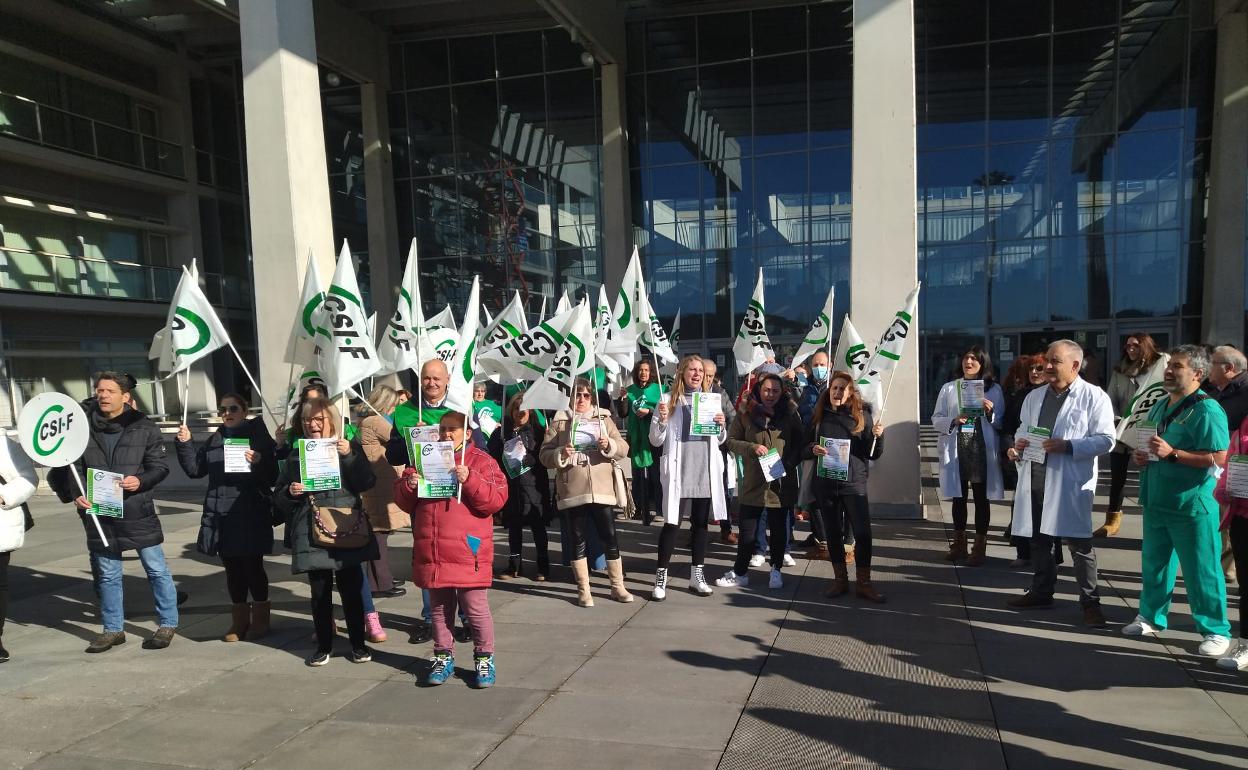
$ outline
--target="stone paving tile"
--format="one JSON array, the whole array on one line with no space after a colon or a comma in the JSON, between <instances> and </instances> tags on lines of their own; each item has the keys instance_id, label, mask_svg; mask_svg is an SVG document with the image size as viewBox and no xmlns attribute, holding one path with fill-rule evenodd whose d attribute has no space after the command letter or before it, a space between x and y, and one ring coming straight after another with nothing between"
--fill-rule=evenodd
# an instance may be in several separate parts
<instances>
[{"instance_id":1,"label":"stone paving tile","mask_svg":"<svg viewBox=\"0 0 1248 770\"><path fill-rule=\"evenodd\" d=\"M592 658L561 686L560 691L584 694L608 693L643 696L659 692L690 700L713 702L744 703L755 686L760 661L720 661L710 657L702 665L693 657L676 657L656 656L645 659L597 656Z\"/></svg>"},{"instance_id":2,"label":"stone paving tile","mask_svg":"<svg viewBox=\"0 0 1248 770\"><path fill-rule=\"evenodd\" d=\"M20 729L10 729L5 732L4 744L7 749L41 752L54 752L144 712L140 707L123 706L114 702L83 698L68 700L56 698L0 696L0 713L7 724L21 724Z\"/></svg>"},{"instance_id":3,"label":"stone paving tile","mask_svg":"<svg viewBox=\"0 0 1248 770\"><path fill-rule=\"evenodd\" d=\"M517 729L518 734L557 738L577 738L592 736L601 741L634 742L638 736L644 736L647 745L720 751L729 739L740 715L740 705L736 703L710 702L651 693L645 695L559 693L552 697Z\"/></svg>"},{"instance_id":4,"label":"stone paving tile","mask_svg":"<svg viewBox=\"0 0 1248 770\"><path fill-rule=\"evenodd\" d=\"M36 752L19 749L4 747L0 747L0 770L20 770L31 765L43 756L40 752Z\"/></svg>"},{"instance_id":5,"label":"stone paving tile","mask_svg":"<svg viewBox=\"0 0 1248 770\"><path fill-rule=\"evenodd\" d=\"M474 768L503 740L504 735L483 731L470 722L464 724L462 730L430 729L414 718L406 724L376 724L328 721L317 724L278 747L250 767L259 770L342 770L359 767L391 768L404 767L435 768L450 770Z\"/></svg>"},{"instance_id":6,"label":"stone paving tile","mask_svg":"<svg viewBox=\"0 0 1248 770\"><path fill-rule=\"evenodd\" d=\"M500 685L488 690L471 689L465 680L471 676L466 663L460 662L458 676L440 687L418 687L414 681L392 681L381 683L334 714L333 721L379 724L410 725L439 729L473 729L491 733L509 734L549 697L547 692Z\"/></svg>"},{"instance_id":7,"label":"stone paving tile","mask_svg":"<svg viewBox=\"0 0 1248 770\"><path fill-rule=\"evenodd\" d=\"M531 652L545 652L583 656L592 655L619 630L615 625L576 625L561 623L540 624L504 622L495 617L495 632L496 642L500 650ZM419 651L422 657L428 657L433 654L431 644L419 645L408 645L408 649ZM582 611L592 612L596 607Z\"/></svg>"},{"instance_id":8,"label":"stone paving tile","mask_svg":"<svg viewBox=\"0 0 1248 770\"><path fill-rule=\"evenodd\" d=\"M184 770L187 765L159 764L129 760L106 759L96 756L86 756L63 752L46 755L30 766L34 770Z\"/></svg>"},{"instance_id":9,"label":"stone paving tile","mask_svg":"<svg viewBox=\"0 0 1248 770\"><path fill-rule=\"evenodd\" d=\"M665 747L646 744L563 738L540 737L516 734L509 737L493 751L485 762L480 765L481 770L516 770L520 768L564 768L591 767L597 770L633 770L640 767L649 770L714 770L720 761L721 751Z\"/></svg>"},{"instance_id":10,"label":"stone paving tile","mask_svg":"<svg viewBox=\"0 0 1248 770\"><path fill-rule=\"evenodd\" d=\"M221 674L208 683L168 701L166 705L175 708L236 714L250 714L313 721L329 716L377 685L375 681L316 677L235 671Z\"/></svg>"},{"instance_id":11,"label":"stone paving tile","mask_svg":"<svg viewBox=\"0 0 1248 770\"><path fill-rule=\"evenodd\" d=\"M1248 738L1238 737L1143 733L1110 725L1092 728L1056 722L1023 731L1001 729L1002 747L1011 770L1051 770L1056 766L1078 770L1097 770L1101 768L1163 770L1224 770L1248 767Z\"/></svg>"}]
</instances>

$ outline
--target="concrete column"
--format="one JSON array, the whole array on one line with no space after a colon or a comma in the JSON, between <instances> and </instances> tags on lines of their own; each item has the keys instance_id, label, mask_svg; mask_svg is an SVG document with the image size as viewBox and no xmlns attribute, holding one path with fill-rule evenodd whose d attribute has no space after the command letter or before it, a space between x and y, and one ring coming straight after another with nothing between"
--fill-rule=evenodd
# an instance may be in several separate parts
<instances>
[{"instance_id":1,"label":"concrete column","mask_svg":"<svg viewBox=\"0 0 1248 770\"><path fill-rule=\"evenodd\" d=\"M608 287L616 287L622 281L633 246L631 227L631 202L626 109L625 67L622 62L601 64L602 110L601 200L600 209L603 222L600 248L604 271L603 279Z\"/></svg>"},{"instance_id":2,"label":"concrete column","mask_svg":"<svg viewBox=\"0 0 1248 770\"><path fill-rule=\"evenodd\" d=\"M855 0L853 26L854 51L853 96L851 315L855 325L870 344L883 332L917 281L915 124L916 118L913 0ZM886 426L887 450L871 472L869 491L873 516L921 518L918 434L919 377L918 372L918 323L914 323L900 365L885 377L884 386L891 389L882 421Z\"/></svg>"},{"instance_id":3,"label":"concrete column","mask_svg":"<svg viewBox=\"0 0 1248 770\"><path fill-rule=\"evenodd\" d=\"M397 241L396 216L386 88L384 84L366 83L361 86L365 186L371 297L380 327L394 311L402 268L400 246Z\"/></svg>"},{"instance_id":4,"label":"concrete column","mask_svg":"<svg viewBox=\"0 0 1248 770\"><path fill-rule=\"evenodd\" d=\"M251 238L260 371L255 373L270 403L282 400L289 385L289 365L282 361L310 250L326 285L332 276L335 250L333 241L312 0L239 0Z\"/></svg>"},{"instance_id":5,"label":"concrete column","mask_svg":"<svg viewBox=\"0 0 1248 770\"><path fill-rule=\"evenodd\" d=\"M1210 191L1206 244L1201 341L1210 344L1232 344L1243 347L1244 334L1246 205L1248 185L1244 170L1248 167L1248 13L1227 13L1218 20L1215 72L1215 91L1210 173Z\"/></svg>"}]
</instances>

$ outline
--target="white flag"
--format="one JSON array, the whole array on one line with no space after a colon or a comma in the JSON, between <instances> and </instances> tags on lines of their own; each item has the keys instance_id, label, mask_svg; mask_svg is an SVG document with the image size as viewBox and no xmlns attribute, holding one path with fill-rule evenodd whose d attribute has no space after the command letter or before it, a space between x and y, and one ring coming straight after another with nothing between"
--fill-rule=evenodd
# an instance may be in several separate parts
<instances>
[{"instance_id":1,"label":"white flag","mask_svg":"<svg viewBox=\"0 0 1248 770\"><path fill-rule=\"evenodd\" d=\"M459 330L449 303L442 311L426 320L420 339L419 349L422 364L434 358L439 358L448 364L454 359L459 337Z\"/></svg>"},{"instance_id":2,"label":"white flag","mask_svg":"<svg viewBox=\"0 0 1248 770\"><path fill-rule=\"evenodd\" d=\"M323 313L324 292L312 253L309 250L302 291L283 360L300 367L315 367L318 346L330 343L330 333L324 322Z\"/></svg>"},{"instance_id":3,"label":"white flag","mask_svg":"<svg viewBox=\"0 0 1248 770\"><path fill-rule=\"evenodd\" d=\"M228 344L228 334L211 305L190 273L184 268L167 316L165 335L168 352L169 373L174 373L188 369L195 362Z\"/></svg>"},{"instance_id":4,"label":"white flag","mask_svg":"<svg viewBox=\"0 0 1248 770\"><path fill-rule=\"evenodd\" d=\"M541 378L562 346L566 335L572 329L576 313L575 309L557 315L528 329L518 337L479 353L477 359L479 374L498 375L514 381L531 381Z\"/></svg>"},{"instance_id":5,"label":"white flag","mask_svg":"<svg viewBox=\"0 0 1248 770\"><path fill-rule=\"evenodd\" d=\"M1169 362L1169 354L1163 353L1159 358L1140 379L1136 392L1129 403L1125 414L1120 416L1116 435L1117 439L1133 449L1138 448L1138 424L1147 418L1148 413L1157 402L1168 397L1164 384L1164 374Z\"/></svg>"},{"instance_id":6,"label":"white flag","mask_svg":"<svg viewBox=\"0 0 1248 770\"><path fill-rule=\"evenodd\" d=\"M835 287L831 286L829 290L823 310L815 320L790 364L789 368L795 368L809 357L821 350L827 350L830 342L832 330L831 318L833 314Z\"/></svg>"},{"instance_id":7,"label":"white flag","mask_svg":"<svg viewBox=\"0 0 1248 770\"><path fill-rule=\"evenodd\" d=\"M763 275L760 267L753 295L744 315L733 349L738 375L744 377L766 361L769 355L773 355L772 346L765 328L764 291Z\"/></svg>"},{"instance_id":8,"label":"white flag","mask_svg":"<svg viewBox=\"0 0 1248 770\"><path fill-rule=\"evenodd\" d=\"M868 363L858 380L859 387L864 399L871 403L877 415L883 410L885 395L883 391L882 374L895 368L902 355L917 313L917 302L920 286L916 285L907 297L904 308L898 311L893 320L880 336L877 346Z\"/></svg>"},{"instance_id":9,"label":"white flag","mask_svg":"<svg viewBox=\"0 0 1248 770\"><path fill-rule=\"evenodd\" d=\"M559 314L572 308L568 295L567 290L565 289L555 307L555 314Z\"/></svg>"},{"instance_id":10,"label":"white flag","mask_svg":"<svg viewBox=\"0 0 1248 770\"><path fill-rule=\"evenodd\" d=\"M157 371L162 373L170 370L171 366L171 350L169 344L168 328L162 327L153 336L151 344L149 347L148 359L157 361Z\"/></svg>"},{"instance_id":11,"label":"white flag","mask_svg":"<svg viewBox=\"0 0 1248 770\"><path fill-rule=\"evenodd\" d=\"M383 373L393 373L411 369L419 370L421 364L419 338L424 324L419 282L417 243L413 237L399 290L395 311L388 323L378 347L378 355L383 367L379 371Z\"/></svg>"},{"instance_id":12,"label":"white flag","mask_svg":"<svg viewBox=\"0 0 1248 770\"><path fill-rule=\"evenodd\" d=\"M332 341L321 346L318 354L319 366L330 397L336 397L378 371L381 365L371 336L368 332L368 321L362 303L358 282L347 242L344 240L333 279L323 302L326 326L331 330Z\"/></svg>"},{"instance_id":13,"label":"white flag","mask_svg":"<svg viewBox=\"0 0 1248 770\"><path fill-rule=\"evenodd\" d=\"M479 326L479 278L474 276L456 348L457 354L452 360L448 361L449 375L445 404L448 409L468 415L472 413L472 392L476 374L478 334Z\"/></svg>"},{"instance_id":14,"label":"white flag","mask_svg":"<svg viewBox=\"0 0 1248 770\"><path fill-rule=\"evenodd\" d=\"M678 307L677 313L674 319L671 333L669 337L669 342L674 354L679 355L678 350L679 346L681 319L681 311Z\"/></svg>"},{"instance_id":15,"label":"white flag","mask_svg":"<svg viewBox=\"0 0 1248 770\"><path fill-rule=\"evenodd\" d=\"M597 304L594 317L595 321L595 355L596 363L604 368L608 374L612 374L621 367L621 363L612 356L611 344L614 324L605 286L600 285Z\"/></svg>"},{"instance_id":16,"label":"white flag","mask_svg":"<svg viewBox=\"0 0 1248 770\"><path fill-rule=\"evenodd\" d=\"M481 336L481 351L486 350L502 344L523 334L527 326L523 304L517 290L511 300L503 309L497 317L488 322Z\"/></svg>"},{"instance_id":17,"label":"white flag","mask_svg":"<svg viewBox=\"0 0 1248 770\"><path fill-rule=\"evenodd\" d=\"M849 373L856 379L862 374L872 354L867 349L861 337L852 323L848 314L846 313L831 368Z\"/></svg>"},{"instance_id":18,"label":"white flag","mask_svg":"<svg viewBox=\"0 0 1248 770\"><path fill-rule=\"evenodd\" d=\"M626 369L632 369L638 343L637 306L637 287L640 282L640 263L638 250L635 245L619 289L613 311L614 328L612 334L613 357Z\"/></svg>"},{"instance_id":19,"label":"white flag","mask_svg":"<svg viewBox=\"0 0 1248 770\"><path fill-rule=\"evenodd\" d=\"M521 405L522 409L570 409L575 378L594 367L594 326L588 303L583 301L571 312L571 319L558 350L540 378L526 390Z\"/></svg>"}]
</instances>

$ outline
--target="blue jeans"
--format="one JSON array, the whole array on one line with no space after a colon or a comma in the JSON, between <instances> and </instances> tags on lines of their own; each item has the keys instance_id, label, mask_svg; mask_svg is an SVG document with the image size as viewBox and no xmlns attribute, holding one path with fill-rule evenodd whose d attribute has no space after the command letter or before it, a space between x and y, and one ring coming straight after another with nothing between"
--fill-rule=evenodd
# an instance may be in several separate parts
<instances>
[{"instance_id":1,"label":"blue jeans","mask_svg":"<svg viewBox=\"0 0 1248 770\"><path fill-rule=\"evenodd\" d=\"M769 554L768 531L768 520L769 510L764 508L758 521L755 553L765 556ZM794 523L794 514L792 508L787 508L782 510L786 520L785 532L786 538L784 554L791 554L792 534ZM769 512L774 513L774 508Z\"/></svg>"},{"instance_id":2,"label":"blue jeans","mask_svg":"<svg viewBox=\"0 0 1248 770\"><path fill-rule=\"evenodd\" d=\"M91 553L91 561L100 603L104 632L118 632L123 630L125 617L124 604L122 559L118 557L102 553ZM177 603L177 592L160 545L156 545L138 550L140 561L147 575L152 591L160 627L177 627L179 622Z\"/></svg>"},{"instance_id":3,"label":"blue jeans","mask_svg":"<svg viewBox=\"0 0 1248 770\"><path fill-rule=\"evenodd\" d=\"M375 606L371 594L371 590L369 578L369 572L366 562L360 566L363 572L362 589L362 594L363 610L365 614L376 612Z\"/></svg>"}]
</instances>

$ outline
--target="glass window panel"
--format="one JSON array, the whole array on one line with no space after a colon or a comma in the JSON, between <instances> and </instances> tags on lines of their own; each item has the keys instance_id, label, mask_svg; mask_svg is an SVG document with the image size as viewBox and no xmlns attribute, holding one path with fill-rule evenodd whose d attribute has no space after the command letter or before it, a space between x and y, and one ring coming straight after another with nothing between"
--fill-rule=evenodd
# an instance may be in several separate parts
<instances>
[{"instance_id":1,"label":"glass window panel","mask_svg":"<svg viewBox=\"0 0 1248 770\"><path fill-rule=\"evenodd\" d=\"M1181 274L1183 284L1180 290L1180 295L1183 299L1182 313L1187 314L1203 314L1203 287L1205 255L1203 242L1194 241L1189 243L1183 244Z\"/></svg>"},{"instance_id":2,"label":"glass window panel","mask_svg":"<svg viewBox=\"0 0 1248 770\"><path fill-rule=\"evenodd\" d=\"M1042 138L1048 133L1049 119L1049 94L1048 71L1049 37L989 44L989 113L988 132L990 141Z\"/></svg>"},{"instance_id":3,"label":"glass window panel","mask_svg":"<svg viewBox=\"0 0 1248 770\"><path fill-rule=\"evenodd\" d=\"M769 248L761 248L756 251L757 264L763 268L766 303L766 328L773 341L781 335L803 335L809 330L812 318L819 313L826 298L826 288L812 290L813 285L808 254L809 245L798 243ZM748 284L751 292L755 283L752 279ZM738 291L738 304L742 295Z\"/></svg>"},{"instance_id":4,"label":"glass window panel","mask_svg":"<svg viewBox=\"0 0 1248 770\"><path fill-rule=\"evenodd\" d=\"M699 165L691 165L655 167L649 171L647 185L643 193L647 224L652 231L654 239L651 245L651 252L659 253L684 249L698 248L700 228Z\"/></svg>"},{"instance_id":5,"label":"glass window panel","mask_svg":"<svg viewBox=\"0 0 1248 770\"><path fill-rule=\"evenodd\" d=\"M543 70L542 34L539 30L497 35L494 40L498 59L497 63L500 77L539 73Z\"/></svg>"},{"instance_id":6,"label":"glass window panel","mask_svg":"<svg viewBox=\"0 0 1248 770\"><path fill-rule=\"evenodd\" d=\"M421 257L440 257L465 253L459 215L459 202L453 177L442 176L413 181L412 208L415 220L415 233L418 240Z\"/></svg>"},{"instance_id":7,"label":"glass window panel","mask_svg":"<svg viewBox=\"0 0 1248 770\"><path fill-rule=\"evenodd\" d=\"M499 137L499 116L495 81L470 85L458 86L451 89L455 113L456 156L460 170L473 171L484 171L496 167L496 144Z\"/></svg>"},{"instance_id":8,"label":"glass window panel","mask_svg":"<svg viewBox=\"0 0 1248 770\"><path fill-rule=\"evenodd\" d=\"M1179 236L1176 230L1121 234L1117 236L1114 282L1114 310L1117 317L1167 316L1177 314L1180 281L1179 264Z\"/></svg>"},{"instance_id":9,"label":"glass window panel","mask_svg":"<svg viewBox=\"0 0 1248 770\"><path fill-rule=\"evenodd\" d=\"M850 284L851 266L851 243L848 239L829 242L812 244L811 251L810 274L811 282L806 291L817 294L823 292L825 297L828 287L835 286L833 313L833 330L838 333L844 317L850 310L851 302ZM821 312L822 305L811 314Z\"/></svg>"},{"instance_id":10,"label":"glass window panel","mask_svg":"<svg viewBox=\"0 0 1248 770\"><path fill-rule=\"evenodd\" d=\"M646 46L643 21L629 22L626 26L628 69L634 72L644 72L646 68L645 54Z\"/></svg>"},{"instance_id":11,"label":"glass window panel","mask_svg":"<svg viewBox=\"0 0 1248 770\"><path fill-rule=\"evenodd\" d=\"M649 160L645 152L646 144L645 83L643 76L636 75L627 77L626 84L628 144L629 154L629 165L634 168Z\"/></svg>"},{"instance_id":12,"label":"glass window panel","mask_svg":"<svg viewBox=\"0 0 1248 770\"><path fill-rule=\"evenodd\" d=\"M1186 119L1188 134L1201 139L1211 137L1213 113L1216 36L1213 32L1193 33L1190 45L1191 56Z\"/></svg>"},{"instance_id":13,"label":"glass window panel","mask_svg":"<svg viewBox=\"0 0 1248 770\"><path fill-rule=\"evenodd\" d=\"M1187 34L1187 20L1183 18L1148 24L1139 27L1125 20L1119 42L1119 79L1118 100L1119 130L1164 128L1182 125L1183 93L1185 74Z\"/></svg>"},{"instance_id":14,"label":"glass window panel","mask_svg":"<svg viewBox=\"0 0 1248 770\"><path fill-rule=\"evenodd\" d=\"M407 42L404 46L405 88L410 89L431 86L444 85L449 82L449 63L447 49L447 41L443 40Z\"/></svg>"},{"instance_id":15,"label":"glass window panel","mask_svg":"<svg viewBox=\"0 0 1248 770\"><path fill-rule=\"evenodd\" d=\"M850 238L851 224L851 171L852 157L850 147L814 151L810 153L811 184L810 214L811 240L820 241L846 240Z\"/></svg>"},{"instance_id":16,"label":"glass window panel","mask_svg":"<svg viewBox=\"0 0 1248 770\"><path fill-rule=\"evenodd\" d=\"M1118 230L1132 230L1179 227L1180 223L1178 204L1182 193L1181 135L1180 131L1162 131L1123 134L1118 137L1117 147L1118 163L1117 198Z\"/></svg>"},{"instance_id":17,"label":"glass window panel","mask_svg":"<svg viewBox=\"0 0 1248 770\"><path fill-rule=\"evenodd\" d=\"M936 398L943 384L960 376L959 363L963 354L973 346L986 344L983 328L952 329L943 328L933 333L920 333L920 359L922 363L920 381L922 385L920 413L925 416L934 412ZM926 318L919 328L931 328Z\"/></svg>"},{"instance_id":18,"label":"glass window panel","mask_svg":"<svg viewBox=\"0 0 1248 770\"><path fill-rule=\"evenodd\" d=\"M647 274L652 286L649 296L652 308L664 324L666 330L670 331L672 321L677 311L682 310L682 317L687 313L695 315L700 312L704 304L703 283L700 279L702 268L702 256L697 253L651 254L645 261ZM682 320L682 336L686 336L684 324Z\"/></svg>"},{"instance_id":19,"label":"glass window panel","mask_svg":"<svg viewBox=\"0 0 1248 770\"><path fill-rule=\"evenodd\" d=\"M537 76L499 80L500 154L518 166L530 166L548 162L551 144L546 123L546 92L545 77Z\"/></svg>"},{"instance_id":20,"label":"glass window panel","mask_svg":"<svg viewBox=\"0 0 1248 770\"><path fill-rule=\"evenodd\" d=\"M1048 145L1044 142L1024 142L990 146L986 184L988 201L989 237L997 239L1032 238L1049 235L1050 220L1048 206L1047 176L1048 172Z\"/></svg>"},{"instance_id":21,"label":"glass window panel","mask_svg":"<svg viewBox=\"0 0 1248 770\"><path fill-rule=\"evenodd\" d=\"M684 17L651 19L646 22L646 49L647 71L691 66L696 64L696 17Z\"/></svg>"},{"instance_id":22,"label":"glass window panel","mask_svg":"<svg viewBox=\"0 0 1248 770\"><path fill-rule=\"evenodd\" d=\"M989 39L996 40L1035 35L1047 35L1050 31L1050 5L1046 0L994 0L987 4Z\"/></svg>"},{"instance_id":23,"label":"glass window panel","mask_svg":"<svg viewBox=\"0 0 1248 770\"><path fill-rule=\"evenodd\" d=\"M991 260L990 287L991 323L1000 325L1048 321L1047 303L1048 249L1046 239L1028 239L1015 241L1001 241L989 244Z\"/></svg>"},{"instance_id":24,"label":"glass window panel","mask_svg":"<svg viewBox=\"0 0 1248 770\"><path fill-rule=\"evenodd\" d=\"M547 88L549 96L549 112L548 127L551 137L554 162L571 162L592 161L597 159L600 143L598 104L592 70L584 69L579 71L561 73L547 76Z\"/></svg>"},{"instance_id":25,"label":"glass window panel","mask_svg":"<svg viewBox=\"0 0 1248 770\"><path fill-rule=\"evenodd\" d=\"M411 155L412 175L421 176L446 173L454 167L453 127L450 94L450 88L438 88L424 91L410 92L407 99L408 148Z\"/></svg>"},{"instance_id":26,"label":"glass window panel","mask_svg":"<svg viewBox=\"0 0 1248 770\"><path fill-rule=\"evenodd\" d=\"M1084 0L1053 0L1053 23L1055 31L1074 30L1105 26L1115 26L1119 19L1118 3L1114 0L1102 0L1091 2Z\"/></svg>"},{"instance_id":27,"label":"glass window panel","mask_svg":"<svg viewBox=\"0 0 1248 770\"><path fill-rule=\"evenodd\" d=\"M695 146L686 131L686 127L696 125L691 115L695 114L697 69L686 69L647 75L646 95L647 107L647 143L642 155L649 164L691 162L697 159Z\"/></svg>"},{"instance_id":28,"label":"glass window panel","mask_svg":"<svg viewBox=\"0 0 1248 770\"><path fill-rule=\"evenodd\" d=\"M734 308L735 294L741 290L737 279L738 273L737 266L744 263L747 267L741 274L748 273L748 269L752 264L750 248L746 247L720 250L708 253L706 259L707 285L714 285L714 292L710 300L712 304L712 313L706 320L706 332L709 337L730 338L736 334L739 317ZM734 372L731 361L724 369L726 373ZM752 289L752 284L743 290L748 294ZM753 281L751 277L745 281Z\"/></svg>"},{"instance_id":29,"label":"glass window panel","mask_svg":"<svg viewBox=\"0 0 1248 770\"><path fill-rule=\"evenodd\" d=\"M810 140L812 146L847 145L851 143L852 113L852 69L853 53L851 47L810 52L811 85L810 90Z\"/></svg>"},{"instance_id":30,"label":"glass window panel","mask_svg":"<svg viewBox=\"0 0 1248 770\"><path fill-rule=\"evenodd\" d=\"M1052 98L1053 134L1061 136L1088 133L1104 133L1114 130L1115 119L1113 115L1116 84L1115 71L1115 37L1112 29L1055 35L1052 42Z\"/></svg>"},{"instance_id":31,"label":"glass window panel","mask_svg":"<svg viewBox=\"0 0 1248 770\"><path fill-rule=\"evenodd\" d=\"M396 225L400 250L405 254L415 233L415 216L413 206L412 184L406 180L398 180L395 184L395 203Z\"/></svg>"},{"instance_id":32,"label":"glass window panel","mask_svg":"<svg viewBox=\"0 0 1248 770\"><path fill-rule=\"evenodd\" d=\"M1184 187L1181 196L1181 214L1184 218L1183 225L1185 230L1184 239L1191 241L1201 241L1206 235L1209 188L1209 172L1211 145L1210 140L1193 141L1188 134L1185 139L1192 145L1185 149L1185 169L1182 182Z\"/></svg>"},{"instance_id":33,"label":"glass window panel","mask_svg":"<svg viewBox=\"0 0 1248 770\"><path fill-rule=\"evenodd\" d=\"M1108 253L1109 245L1108 236L1097 233L1090 233L1082 237L1052 239L1050 265L1050 320L1055 321L1073 321L1109 317L1110 278Z\"/></svg>"},{"instance_id":34,"label":"glass window panel","mask_svg":"<svg viewBox=\"0 0 1248 770\"><path fill-rule=\"evenodd\" d=\"M397 180L412 176L408 129L404 119L407 113L406 96L402 93L391 93L388 100L388 111L391 124L389 128L391 151L392 173Z\"/></svg>"},{"instance_id":35,"label":"glass window panel","mask_svg":"<svg viewBox=\"0 0 1248 770\"><path fill-rule=\"evenodd\" d=\"M551 210L552 224L557 241L556 247L597 247L598 226L598 182L593 164L580 164L560 167L560 178L551 182Z\"/></svg>"},{"instance_id":36,"label":"glass window panel","mask_svg":"<svg viewBox=\"0 0 1248 770\"><path fill-rule=\"evenodd\" d=\"M699 95L693 106L693 114L687 124L691 126L691 142L697 146L702 157L719 161L729 158L738 158L750 154L752 137L750 102L751 69L749 61L699 67Z\"/></svg>"},{"instance_id":37,"label":"glass window panel","mask_svg":"<svg viewBox=\"0 0 1248 770\"><path fill-rule=\"evenodd\" d=\"M982 147L920 153L918 182L920 198L924 201L926 230L919 235L921 241L973 241L985 239L985 189L975 181L985 178L985 153Z\"/></svg>"},{"instance_id":38,"label":"glass window panel","mask_svg":"<svg viewBox=\"0 0 1248 770\"><path fill-rule=\"evenodd\" d=\"M703 164L700 171L701 211L703 219L701 244L703 249L727 249L735 246L738 232L737 212L735 206L740 188L739 162L734 175L732 165Z\"/></svg>"},{"instance_id":39,"label":"glass window panel","mask_svg":"<svg viewBox=\"0 0 1248 770\"><path fill-rule=\"evenodd\" d=\"M985 289L985 271L986 249L985 244L952 244L919 248L919 276L922 281L924 298L921 304L923 324L920 328L956 328L986 324Z\"/></svg>"},{"instance_id":40,"label":"glass window panel","mask_svg":"<svg viewBox=\"0 0 1248 770\"><path fill-rule=\"evenodd\" d=\"M986 40L987 0L915 0L915 13L916 40L924 47L931 47L980 42Z\"/></svg>"},{"instance_id":41,"label":"glass window panel","mask_svg":"<svg viewBox=\"0 0 1248 770\"><path fill-rule=\"evenodd\" d=\"M755 158L754 164L755 186L753 219L758 230L755 240L762 245L777 247L810 241L808 191L808 154L803 152Z\"/></svg>"},{"instance_id":42,"label":"glass window panel","mask_svg":"<svg viewBox=\"0 0 1248 770\"><path fill-rule=\"evenodd\" d=\"M754 136L753 151L757 154L805 149L807 145L807 63L804 54L753 60Z\"/></svg>"},{"instance_id":43,"label":"glass window panel","mask_svg":"<svg viewBox=\"0 0 1248 770\"><path fill-rule=\"evenodd\" d=\"M495 78L496 72L493 36L486 36L457 38L449 40L452 82L469 82Z\"/></svg>"},{"instance_id":44,"label":"glass window panel","mask_svg":"<svg viewBox=\"0 0 1248 770\"><path fill-rule=\"evenodd\" d=\"M1082 136L1072 140L1056 140L1050 143L1050 188L1052 193L1050 230L1056 235L1074 235L1080 232L1112 230L1112 184L1114 161L1113 136Z\"/></svg>"},{"instance_id":45,"label":"glass window panel","mask_svg":"<svg viewBox=\"0 0 1248 770\"><path fill-rule=\"evenodd\" d=\"M560 28L549 29L544 32L545 40L545 63L547 72L571 69L583 69L584 65L580 62L580 57L584 50L579 44L573 42L567 30Z\"/></svg>"},{"instance_id":46,"label":"glass window panel","mask_svg":"<svg viewBox=\"0 0 1248 770\"><path fill-rule=\"evenodd\" d=\"M803 50L806 46L806 6L791 6L754 11L752 15L753 31L753 55L759 56Z\"/></svg>"},{"instance_id":47,"label":"glass window panel","mask_svg":"<svg viewBox=\"0 0 1248 770\"><path fill-rule=\"evenodd\" d=\"M750 20L748 12L723 14L708 14L697 17L698 49L698 62L703 63L749 58L750 54Z\"/></svg>"},{"instance_id":48,"label":"glass window panel","mask_svg":"<svg viewBox=\"0 0 1248 770\"><path fill-rule=\"evenodd\" d=\"M809 45L812 49L830 46L847 46L852 44L852 30L853 8L852 3L826 3L809 6L808 23L808 33Z\"/></svg>"},{"instance_id":49,"label":"glass window panel","mask_svg":"<svg viewBox=\"0 0 1248 770\"><path fill-rule=\"evenodd\" d=\"M986 85L985 48L982 44L941 50L929 50L924 60L921 76L924 103L920 105L918 139L919 147L925 149L938 147L981 144L985 141L986 115Z\"/></svg>"}]
</instances>

